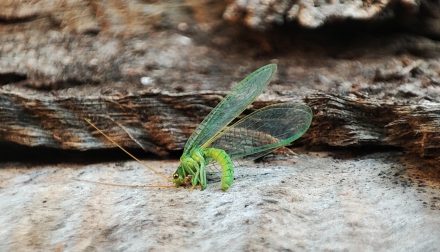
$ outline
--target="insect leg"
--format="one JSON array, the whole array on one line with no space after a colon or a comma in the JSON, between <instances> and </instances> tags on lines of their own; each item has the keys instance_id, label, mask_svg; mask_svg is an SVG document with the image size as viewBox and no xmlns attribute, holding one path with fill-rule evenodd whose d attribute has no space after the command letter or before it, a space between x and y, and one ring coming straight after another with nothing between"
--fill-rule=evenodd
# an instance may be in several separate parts
<instances>
[{"instance_id":1,"label":"insect leg","mask_svg":"<svg viewBox=\"0 0 440 252\"><path fill-rule=\"evenodd\" d=\"M190 175L194 177L198 170L198 163L192 159L190 158L186 159L183 162L184 171Z\"/></svg>"},{"instance_id":2,"label":"insect leg","mask_svg":"<svg viewBox=\"0 0 440 252\"><path fill-rule=\"evenodd\" d=\"M206 169L206 164L205 159L203 155L203 152L198 150L196 150L192 152L192 157L197 163L198 167L196 177L197 179L194 181L193 186L197 185L197 182L200 182L201 188L202 190L206 188L207 186Z\"/></svg>"},{"instance_id":3,"label":"insect leg","mask_svg":"<svg viewBox=\"0 0 440 252\"><path fill-rule=\"evenodd\" d=\"M197 171L193 178L192 177L191 183L193 187L197 186L199 180L200 170L201 170L200 167L197 169Z\"/></svg>"},{"instance_id":4,"label":"insect leg","mask_svg":"<svg viewBox=\"0 0 440 252\"><path fill-rule=\"evenodd\" d=\"M206 169L204 168L206 168L204 165L200 167L200 182L202 190L206 189L207 185Z\"/></svg>"}]
</instances>

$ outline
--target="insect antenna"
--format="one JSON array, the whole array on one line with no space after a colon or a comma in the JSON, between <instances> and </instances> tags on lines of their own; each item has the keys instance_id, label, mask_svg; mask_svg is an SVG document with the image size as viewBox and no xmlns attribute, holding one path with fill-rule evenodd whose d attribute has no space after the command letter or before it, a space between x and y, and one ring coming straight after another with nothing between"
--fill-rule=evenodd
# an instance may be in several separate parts
<instances>
[{"instance_id":1,"label":"insect antenna","mask_svg":"<svg viewBox=\"0 0 440 252\"><path fill-rule=\"evenodd\" d=\"M133 136L125 126L115 120L112 117L108 116L103 117L110 120L117 125L128 135L130 139L145 151L148 152L147 148L139 141Z\"/></svg>"},{"instance_id":2,"label":"insect antenna","mask_svg":"<svg viewBox=\"0 0 440 252\"><path fill-rule=\"evenodd\" d=\"M73 180L83 182L97 184L108 186L128 187L135 188L175 188L175 186L173 185L142 185L124 184L119 184L106 182L87 180L83 179L73 178Z\"/></svg>"},{"instance_id":3,"label":"insect antenna","mask_svg":"<svg viewBox=\"0 0 440 252\"><path fill-rule=\"evenodd\" d=\"M108 140L136 161L144 167L150 170L157 175L158 175L169 181L168 177L161 173L155 169L147 165L142 161L136 157L120 145L109 136L100 129L93 123L89 119L85 118L83 119L101 134Z\"/></svg>"}]
</instances>

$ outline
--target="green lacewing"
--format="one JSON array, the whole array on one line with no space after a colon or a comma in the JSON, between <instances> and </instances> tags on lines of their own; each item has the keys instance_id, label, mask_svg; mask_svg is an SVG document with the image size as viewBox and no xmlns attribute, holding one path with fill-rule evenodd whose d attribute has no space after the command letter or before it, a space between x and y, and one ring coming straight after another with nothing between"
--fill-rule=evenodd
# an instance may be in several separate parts
<instances>
[{"instance_id":1,"label":"green lacewing","mask_svg":"<svg viewBox=\"0 0 440 252\"><path fill-rule=\"evenodd\" d=\"M183 153L180 159L180 164L174 173L172 181L176 187L183 186L200 186L202 190L207 187L206 168L208 164L215 162L221 166L221 188L225 191L232 185L234 178L234 165L232 160L246 157L257 158L265 155L278 148L288 145L300 137L307 131L311 124L313 113L307 105L299 103L283 103L266 106L254 112L231 124L264 90L277 70L276 64L269 64L258 69L249 75L234 87L228 95L212 110L198 126L185 144ZM135 157L102 131L88 119L84 120L110 141L134 159L158 175L165 176L156 170L146 165L140 160ZM143 186L118 184L120 186L143 187L170 187L168 186ZM118 185L113 183L93 182L108 185Z\"/></svg>"},{"instance_id":2,"label":"green lacewing","mask_svg":"<svg viewBox=\"0 0 440 252\"><path fill-rule=\"evenodd\" d=\"M202 191L207 187L206 166L212 162L217 162L221 168L221 188L225 191L231 186L234 178L234 167L232 159L251 157L260 157L278 148L288 145L303 135L311 125L312 117L312 111L307 105L298 103L284 103L267 106L256 111L246 116L230 126L232 121L242 113L264 90L277 70L276 64L269 64L258 69L249 75L234 87L231 91L205 118L198 126L186 143L181 157L179 166L173 175L173 181L176 186L201 186Z\"/></svg>"}]
</instances>

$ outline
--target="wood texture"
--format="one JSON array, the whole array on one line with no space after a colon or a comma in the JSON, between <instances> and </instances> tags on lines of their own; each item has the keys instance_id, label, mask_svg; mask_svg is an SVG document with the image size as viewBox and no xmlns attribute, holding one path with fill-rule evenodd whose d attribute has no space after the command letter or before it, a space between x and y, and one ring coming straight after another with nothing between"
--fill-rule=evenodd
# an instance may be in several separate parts
<instances>
[{"instance_id":1,"label":"wood texture","mask_svg":"<svg viewBox=\"0 0 440 252\"><path fill-rule=\"evenodd\" d=\"M40 146L71 150L87 150L113 147L110 143L90 128L83 119L89 118L125 147L137 147L136 140L146 151L160 155L180 150L193 129L234 83L256 68L269 62L279 63L279 70L266 95L255 104L254 108L277 102L301 99L313 107L315 114L314 125L301 143L311 146L396 147L424 157L436 156L439 147L438 132L438 105L440 101L440 43L432 37L402 32L388 32L406 23L398 17L409 17L422 23L429 19L434 32L438 17L435 12L437 4L424 2L402 2L406 9L391 5L379 3L359 5L356 16L345 15L340 7L311 6L305 1L305 7L285 22L290 23L311 13L309 23L299 22L298 26L320 26L330 22L328 17L357 18L363 10L367 22L348 25L328 25L327 29L312 31L297 28L287 31L287 27L260 32L228 25L229 10L239 8L237 19L259 19L265 22L249 27L262 31L294 9L297 4L282 5L283 1L257 1L242 5L236 1L180 1L110 1L106 2L81 0L77 1L61 1L55 4L49 1L4 1L0 3L0 83L0 141L28 146ZM378 21L373 13L384 13L389 10L395 14ZM349 7L358 3L347 2L340 5ZM347 38L343 33L354 34ZM364 30L377 32L370 34Z\"/></svg>"},{"instance_id":2,"label":"wood texture","mask_svg":"<svg viewBox=\"0 0 440 252\"><path fill-rule=\"evenodd\" d=\"M282 19L285 24L297 24L292 27L273 27L274 23L285 16L288 10L301 3L283 5L284 1L250 1L245 6L236 1L126 1L112 0L108 1L66 0L54 2L41 0L37 1L0 1L0 85L9 84L49 90L92 84L110 87L115 83L126 85L140 85L142 76L147 83L166 90L180 89L227 90L227 85L272 59L278 60L281 65L286 66L284 72L278 76L279 83L301 85L317 89L329 89L344 81L361 83L359 85L372 85L371 72L398 67L418 58L412 55L433 58L440 56L440 44L431 38L408 33L406 29L396 34L400 26L414 17L424 17L434 24L440 20L435 11L439 8L437 3L407 1L407 5L415 8L414 12L404 10L402 15L385 15L390 22L375 23L375 13L392 13L400 8L398 4L385 5L381 2L373 3L359 1L317 6L307 2L301 11L314 13L309 20L324 18L320 25L329 23L327 30L303 30L294 20ZM264 32L249 30L225 22L227 8L244 8L244 17L239 16L238 20L246 19L246 15L254 16L263 22L253 28L260 31L260 27L272 27ZM364 24L332 24L331 18L349 7L360 4L358 14L370 8L377 8L372 12L367 11ZM435 25L425 25L421 20L414 30L430 29L435 30ZM395 84L399 81L406 81L407 74L385 82ZM426 60L429 69L439 67ZM317 86L315 79L326 83ZM349 12L340 19L352 17ZM250 10L260 10L251 14Z\"/></svg>"},{"instance_id":3,"label":"wood texture","mask_svg":"<svg viewBox=\"0 0 440 252\"><path fill-rule=\"evenodd\" d=\"M0 127L0 140L13 142L24 145L79 150L115 147L88 125L83 118L89 118L100 128L125 147L137 147L135 141L141 144L147 151L161 155L171 151L181 150L186 140L196 126L221 99L224 93L213 92L173 93L161 91L146 91L134 93L106 95L102 94L81 96L62 94L50 95L39 92L20 92L3 88L0 97L0 118L4 123ZM425 157L435 157L440 150L440 103L424 102L409 104L402 104L353 95L340 96L321 93L315 93L307 96L304 100L314 110L314 119L311 128L302 142L309 146L351 146L366 147L377 146L402 147L412 153ZM278 102L295 100L296 98L288 95L266 96L255 102L253 109Z\"/></svg>"},{"instance_id":4,"label":"wood texture","mask_svg":"<svg viewBox=\"0 0 440 252\"><path fill-rule=\"evenodd\" d=\"M299 154L286 160L260 163L247 163L236 169L236 178L232 187L225 193L220 190L219 173L209 174L209 185L205 191L174 188L111 186L81 181L86 180L137 185L165 184L165 180L133 161L100 163L84 165L69 164L43 165L33 165L17 163L0 163L0 204L2 231L0 237L0 251L52 250L59 251L192 251L196 248L202 251L255 251L310 250L324 251L331 250L344 250L431 251L439 247L440 175L426 173L427 169L418 165L404 165L399 162L398 153L382 153L347 159L333 158L322 152L318 154ZM160 170L170 176L178 165L177 161L150 161L145 163Z\"/></svg>"},{"instance_id":5,"label":"wood texture","mask_svg":"<svg viewBox=\"0 0 440 252\"><path fill-rule=\"evenodd\" d=\"M292 250L335 251L432 251L439 248L440 170L440 118L440 21L439 2L426 0L336 1L282 0L258 1L181 0L177 1L127 0L0 0L0 209L0 251L184 251L188 250L217 251L288 251ZM220 191L218 172L209 173L209 187L204 191L173 188L111 186L95 182L147 185L162 185L168 182L134 161L121 161L125 156L83 119L88 118L120 144L140 154L137 142L149 153L175 158L194 128L236 83L253 70L268 63L278 63L279 69L267 90L245 113L276 102L302 101L312 106L315 118L309 132L295 144L306 148L295 148L296 155L275 155L258 162L245 163L236 168L234 185L225 193ZM146 160L146 164L171 177L178 164L178 160Z\"/></svg>"}]
</instances>

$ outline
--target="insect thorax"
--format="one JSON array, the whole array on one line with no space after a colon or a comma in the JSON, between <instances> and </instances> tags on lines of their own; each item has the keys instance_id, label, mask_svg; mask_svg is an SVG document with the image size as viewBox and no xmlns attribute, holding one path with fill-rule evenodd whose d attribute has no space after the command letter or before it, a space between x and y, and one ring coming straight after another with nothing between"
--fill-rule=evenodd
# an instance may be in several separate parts
<instances>
[{"instance_id":1,"label":"insect thorax","mask_svg":"<svg viewBox=\"0 0 440 252\"><path fill-rule=\"evenodd\" d=\"M186 170L187 172L191 173L191 171L194 171L198 169L206 164L205 156L203 150L199 148L197 148L188 153L190 154L189 155L185 155L180 158L182 168Z\"/></svg>"}]
</instances>

